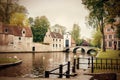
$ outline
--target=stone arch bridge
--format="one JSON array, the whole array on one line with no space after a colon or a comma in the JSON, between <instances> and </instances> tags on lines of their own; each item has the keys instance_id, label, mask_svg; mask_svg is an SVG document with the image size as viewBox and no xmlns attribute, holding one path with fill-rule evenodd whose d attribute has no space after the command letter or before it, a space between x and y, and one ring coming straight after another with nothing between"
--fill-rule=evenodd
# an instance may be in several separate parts
<instances>
[{"instance_id":1,"label":"stone arch bridge","mask_svg":"<svg viewBox=\"0 0 120 80\"><path fill-rule=\"evenodd\" d=\"M83 53L84 53L90 54L91 51L93 51L97 52L96 47L84 46L76 46L74 47L68 47L63 50L66 52L71 52L75 53L79 50Z\"/></svg>"}]
</instances>

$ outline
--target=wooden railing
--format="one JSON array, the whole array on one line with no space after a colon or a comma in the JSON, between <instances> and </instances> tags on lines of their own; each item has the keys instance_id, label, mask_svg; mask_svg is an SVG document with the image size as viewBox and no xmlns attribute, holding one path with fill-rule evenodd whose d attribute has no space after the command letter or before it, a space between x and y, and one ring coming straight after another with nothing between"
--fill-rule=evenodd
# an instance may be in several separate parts
<instances>
[{"instance_id":1,"label":"wooden railing","mask_svg":"<svg viewBox=\"0 0 120 80\"><path fill-rule=\"evenodd\" d=\"M59 78L63 78L61 77L66 76L66 78L70 78L70 61L67 62L69 63L62 65L64 64L58 65L60 66L54 69L49 71L45 71L45 78L49 78L50 73L51 74L55 75L59 75ZM65 72L63 72L63 70L66 65L67 67L67 71ZM57 70L59 70L59 73L54 73L56 72L53 72Z\"/></svg>"}]
</instances>

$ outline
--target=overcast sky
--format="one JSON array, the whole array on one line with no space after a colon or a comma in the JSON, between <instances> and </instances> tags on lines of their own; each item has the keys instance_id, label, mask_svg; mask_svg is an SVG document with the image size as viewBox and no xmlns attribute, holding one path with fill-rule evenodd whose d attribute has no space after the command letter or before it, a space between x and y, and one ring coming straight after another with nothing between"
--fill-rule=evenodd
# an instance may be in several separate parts
<instances>
[{"instance_id":1,"label":"overcast sky","mask_svg":"<svg viewBox=\"0 0 120 80\"><path fill-rule=\"evenodd\" d=\"M20 0L20 4L24 5L27 9L29 14L27 15L32 17L41 16L46 16L50 22L52 27L53 25L58 24L59 24L66 27L68 32L69 31L72 29L74 23L79 24L80 28L81 28L81 32L80 34L82 38L91 38L91 32L92 32L90 28L87 27L85 23L86 23L85 18L88 14L88 12L84 7L84 5L80 4L83 2L80 0Z\"/></svg>"}]
</instances>

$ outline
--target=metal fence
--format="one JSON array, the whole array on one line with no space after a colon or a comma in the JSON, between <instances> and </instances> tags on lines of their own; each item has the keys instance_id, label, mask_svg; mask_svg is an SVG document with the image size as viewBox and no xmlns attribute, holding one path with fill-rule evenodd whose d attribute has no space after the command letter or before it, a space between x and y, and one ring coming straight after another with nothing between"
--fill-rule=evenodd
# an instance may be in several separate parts
<instances>
[{"instance_id":1,"label":"metal fence","mask_svg":"<svg viewBox=\"0 0 120 80\"><path fill-rule=\"evenodd\" d=\"M78 61L79 65L84 64L84 65L88 65L88 68L91 68L91 73L94 73L95 68L97 70L109 70L110 72L110 70L119 72L120 70L120 59L104 58L96 58L93 57L89 58L78 58L79 62ZM81 64L80 60L81 62L81 59L87 60L87 63L82 62Z\"/></svg>"},{"instance_id":2,"label":"metal fence","mask_svg":"<svg viewBox=\"0 0 120 80\"><path fill-rule=\"evenodd\" d=\"M90 68L91 68L91 73L94 73L95 69L100 70L110 70L115 71L113 70L120 71L120 59L105 58L97 58L91 57L85 58L77 57L79 58L74 58L72 67L70 61L67 62L67 64L62 65L64 64L58 65L60 66L54 69L49 71L45 71L45 78L49 78L50 73L51 74L54 75L58 75L60 79L61 78L64 76L66 76L66 78L70 78L70 76L73 76L78 75L76 73L77 72L75 71L80 69L82 65L87 65L87 69ZM64 68L66 68L68 69L64 72L63 73ZM55 71L58 70L58 73L53 72ZM74 74L71 75L71 73L75 73ZM82 60L84 61L81 61Z\"/></svg>"}]
</instances>

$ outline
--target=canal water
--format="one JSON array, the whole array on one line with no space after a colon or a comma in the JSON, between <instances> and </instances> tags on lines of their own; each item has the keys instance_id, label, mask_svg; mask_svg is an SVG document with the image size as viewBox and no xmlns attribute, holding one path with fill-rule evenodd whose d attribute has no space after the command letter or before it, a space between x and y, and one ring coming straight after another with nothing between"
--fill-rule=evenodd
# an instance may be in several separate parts
<instances>
[{"instance_id":1,"label":"canal water","mask_svg":"<svg viewBox=\"0 0 120 80\"><path fill-rule=\"evenodd\" d=\"M23 62L20 64L16 66L8 67L9 68L0 69L0 76L9 77L33 77L31 78L36 77L43 77L44 75L44 71L49 70L51 70L59 66L60 64L64 64L68 62L68 61L72 61L70 62L74 63L72 62L74 57L75 57L75 54L71 53L57 52L53 52L51 53L4 53L0 54L0 58L4 57L7 58L12 57L16 57L22 60ZM84 56L82 54L78 53L77 52L77 56L82 56L80 55Z\"/></svg>"}]
</instances>

